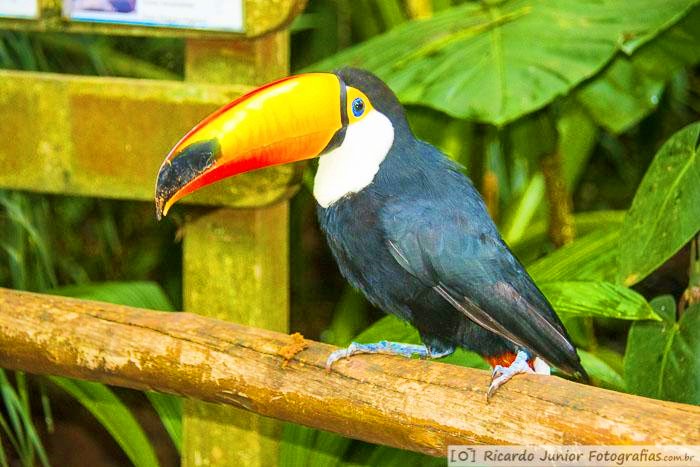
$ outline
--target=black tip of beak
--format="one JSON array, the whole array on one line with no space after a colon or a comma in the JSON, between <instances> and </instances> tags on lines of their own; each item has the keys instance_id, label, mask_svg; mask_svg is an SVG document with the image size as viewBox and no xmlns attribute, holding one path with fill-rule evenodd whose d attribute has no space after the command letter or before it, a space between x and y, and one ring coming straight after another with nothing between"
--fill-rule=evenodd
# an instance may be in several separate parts
<instances>
[{"instance_id":1,"label":"black tip of beak","mask_svg":"<svg viewBox=\"0 0 700 467\"><path fill-rule=\"evenodd\" d=\"M163 212L165 204L165 200L161 198L156 195L155 201L156 211L156 217L157 221L161 221L164 216Z\"/></svg>"},{"instance_id":2,"label":"black tip of beak","mask_svg":"<svg viewBox=\"0 0 700 467\"><path fill-rule=\"evenodd\" d=\"M158 173L155 196L156 218L160 221L164 215L164 210L167 203L177 192L208 169L213 166L220 154L220 143L215 139L195 143L186 147L172 159L164 161Z\"/></svg>"}]
</instances>

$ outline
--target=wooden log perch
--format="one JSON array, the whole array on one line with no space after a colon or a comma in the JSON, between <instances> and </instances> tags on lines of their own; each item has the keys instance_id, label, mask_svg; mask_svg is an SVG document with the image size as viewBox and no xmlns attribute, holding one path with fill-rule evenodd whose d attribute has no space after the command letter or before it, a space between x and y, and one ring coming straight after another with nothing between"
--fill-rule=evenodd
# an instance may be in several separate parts
<instances>
[{"instance_id":1,"label":"wooden log perch","mask_svg":"<svg viewBox=\"0 0 700 467\"><path fill-rule=\"evenodd\" d=\"M311 341L287 362L279 352L299 343L287 335L206 318L188 313L165 313L100 303L0 289L0 366L35 373L69 376L143 390L155 390L239 407L258 413L363 440L436 455L445 455L448 444L655 444L700 445L700 407L647 399L574 383L555 377L533 375L519 376L502 388L488 405L485 398L489 372L439 363L377 355L356 357L338 363L329 374L323 364L334 347Z\"/></svg>"}]
</instances>

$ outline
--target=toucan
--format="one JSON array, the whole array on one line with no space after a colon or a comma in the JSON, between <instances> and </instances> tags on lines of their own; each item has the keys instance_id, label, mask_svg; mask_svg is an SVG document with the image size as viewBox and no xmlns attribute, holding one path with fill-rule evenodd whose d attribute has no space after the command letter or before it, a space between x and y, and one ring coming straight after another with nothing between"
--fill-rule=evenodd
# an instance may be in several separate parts
<instances>
[{"instance_id":1,"label":"toucan","mask_svg":"<svg viewBox=\"0 0 700 467\"><path fill-rule=\"evenodd\" d=\"M306 73L277 80L240 97L200 122L176 144L158 170L155 197L158 219L181 197L218 180L256 169L319 157L313 188L319 223L342 275L375 306L401 318L417 328L423 345L383 341L371 344L354 343L329 355L326 366L355 354L378 353L435 358L446 356L459 347L480 353L494 369L486 397L519 372L549 374L551 366L580 379L588 379L566 329L528 273L503 241L478 192L458 165L431 145L414 137L402 106L390 88L374 75L361 69L344 68L331 73Z\"/></svg>"}]
</instances>

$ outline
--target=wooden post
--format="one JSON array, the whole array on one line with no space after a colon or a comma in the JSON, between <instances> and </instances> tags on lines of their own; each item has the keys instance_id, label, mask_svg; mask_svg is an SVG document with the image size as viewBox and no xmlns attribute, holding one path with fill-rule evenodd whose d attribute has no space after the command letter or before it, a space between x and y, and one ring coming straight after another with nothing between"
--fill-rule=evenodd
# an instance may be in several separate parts
<instances>
[{"instance_id":1,"label":"wooden post","mask_svg":"<svg viewBox=\"0 0 700 467\"><path fill-rule=\"evenodd\" d=\"M282 201L273 205L248 209L219 209L189 222L185 231L183 258L183 289L185 310L196 310L212 317L284 332L288 330L289 311L288 296L288 201ZM278 464L278 442L281 431L279 422L235 408L188 400L184 402L182 466L268 466ZM186 51L186 79L199 82L256 85L286 75L288 70L289 34L286 30L251 39L225 40L188 39Z\"/></svg>"}]
</instances>

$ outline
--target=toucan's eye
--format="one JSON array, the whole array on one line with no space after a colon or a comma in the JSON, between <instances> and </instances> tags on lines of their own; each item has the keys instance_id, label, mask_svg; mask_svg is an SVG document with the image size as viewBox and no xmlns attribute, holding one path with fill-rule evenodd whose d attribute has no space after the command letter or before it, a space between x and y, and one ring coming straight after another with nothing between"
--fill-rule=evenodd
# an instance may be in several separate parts
<instances>
[{"instance_id":1,"label":"toucan's eye","mask_svg":"<svg viewBox=\"0 0 700 467\"><path fill-rule=\"evenodd\" d=\"M352 105L352 111L354 116L356 117L360 117L364 112L365 108L365 104L362 98L358 97L353 100Z\"/></svg>"}]
</instances>

